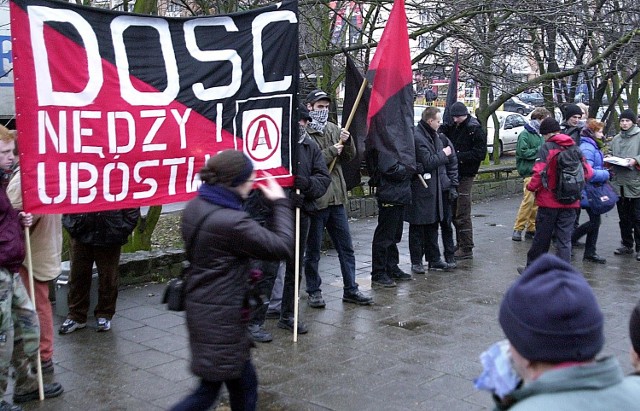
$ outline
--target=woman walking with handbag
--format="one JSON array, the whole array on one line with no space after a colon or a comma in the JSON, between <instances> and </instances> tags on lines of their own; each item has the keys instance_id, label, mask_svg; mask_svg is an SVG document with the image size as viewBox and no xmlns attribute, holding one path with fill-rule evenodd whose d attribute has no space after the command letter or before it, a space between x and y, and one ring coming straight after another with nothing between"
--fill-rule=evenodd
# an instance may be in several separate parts
<instances>
[{"instance_id":1,"label":"woman walking with handbag","mask_svg":"<svg viewBox=\"0 0 640 411\"><path fill-rule=\"evenodd\" d=\"M231 410L255 411L257 404L257 376L250 357L251 339L247 329L250 312L251 283L250 263L251 259L280 261L290 258L294 248L293 219L290 203L283 190L271 176L258 186L268 200L273 201L273 213L263 228L241 208L253 187L255 174L251 160L239 151L225 150L210 158L200 172L201 186L195 199L191 200L183 212L182 235L185 242L190 241L190 268L186 283L185 309L192 357L191 371L201 378L200 386L171 410L208 410L215 402L222 384L226 385L230 398Z\"/></svg>"},{"instance_id":2,"label":"woman walking with handbag","mask_svg":"<svg viewBox=\"0 0 640 411\"><path fill-rule=\"evenodd\" d=\"M587 122L580 135L580 148L586 161L590 164L594 172L593 178L586 183L592 187L599 185L608 184L609 176L609 171L604 168L603 163L603 155L599 147L598 142L602 143L604 123L592 118L586 121ZM591 207L586 200L586 196L583 191L583 199L581 202L581 207L585 208L590 220L578 226L574 231L572 237L572 243L575 244L582 236L586 235L585 251L582 260L601 264L606 264L606 259L600 256L596 252L596 247L601 221L601 216L599 212Z\"/></svg>"}]
</instances>

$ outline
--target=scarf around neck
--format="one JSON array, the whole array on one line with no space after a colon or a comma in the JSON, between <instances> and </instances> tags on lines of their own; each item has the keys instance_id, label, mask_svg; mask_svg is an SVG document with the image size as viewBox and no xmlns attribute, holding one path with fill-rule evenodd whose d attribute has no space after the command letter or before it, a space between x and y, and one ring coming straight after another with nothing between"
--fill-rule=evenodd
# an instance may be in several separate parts
<instances>
[{"instance_id":1,"label":"scarf around neck","mask_svg":"<svg viewBox=\"0 0 640 411\"><path fill-rule=\"evenodd\" d=\"M238 195L227 188L220 185L211 185L203 182L198 191L198 195L206 201L227 208L238 210L242 210L243 201Z\"/></svg>"}]
</instances>

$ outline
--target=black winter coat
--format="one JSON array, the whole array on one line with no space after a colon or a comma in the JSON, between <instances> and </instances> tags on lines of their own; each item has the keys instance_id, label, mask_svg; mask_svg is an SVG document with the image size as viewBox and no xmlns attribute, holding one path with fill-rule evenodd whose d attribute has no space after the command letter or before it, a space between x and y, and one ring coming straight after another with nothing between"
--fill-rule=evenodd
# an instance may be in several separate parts
<instances>
[{"instance_id":1,"label":"black winter coat","mask_svg":"<svg viewBox=\"0 0 640 411\"><path fill-rule=\"evenodd\" d=\"M425 172L431 174L431 178L426 180L428 188L424 187L416 174L411 182L412 203L405 211L405 220L411 224L431 224L442 220L443 214L442 181L447 179L446 165L450 161L443 151L443 143L438 133L421 120L415 130L415 148L417 163L421 164Z\"/></svg>"},{"instance_id":2,"label":"black winter coat","mask_svg":"<svg viewBox=\"0 0 640 411\"><path fill-rule=\"evenodd\" d=\"M315 200L323 196L326 192L331 182L331 178L323 155L318 145L309 136L305 136L302 142L297 144L298 154L297 164L295 171L297 176L306 177L309 181L309 186L301 190L301 193L304 197L304 202L303 211L311 214L317 210Z\"/></svg>"},{"instance_id":3,"label":"black winter coat","mask_svg":"<svg viewBox=\"0 0 640 411\"><path fill-rule=\"evenodd\" d=\"M183 213L182 226L182 236L186 243L190 242L199 221L207 214L206 220L201 224L191 249L191 267L186 286L186 316L192 356L191 368L194 374L207 381L218 381L240 378L243 369L250 356L251 339L248 333L246 324L241 318L243 303L248 287L248 279L251 260L283 260L291 258L294 249L293 218L288 198L273 202L273 213L263 227L244 211L221 207L197 197L188 203Z\"/></svg>"},{"instance_id":4,"label":"black winter coat","mask_svg":"<svg viewBox=\"0 0 640 411\"><path fill-rule=\"evenodd\" d=\"M468 116L466 120L460 124L442 125L439 131L443 133L448 137L455 147L458 160L458 173L460 177L471 177L476 175L480 165L486 156L487 150L487 135L475 117Z\"/></svg>"},{"instance_id":5,"label":"black winter coat","mask_svg":"<svg viewBox=\"0 0 640 411\"><path fill-rule=\"evenodd\" d=\"M90 213L68 214L64 214L62 218L62 223L65 228L73 238L83 244L98 246L112 246L125 244L137 224L140 214L140 208L128 208L130 209L113 210Z\"/></svg>"},{"instance_id":6,"label":"black winter coat","mask_svg":"<svg viewBox=\"0 0 640 411\"><path fill-rule=\"evenodd\" d=\"M441 179L442 188L443 192L450 190L452 187L456 188L459 186L458 167L458 161L456 153L455 148L449 139L443 134L439 133L440 138L444 147L450 146L452 149L452 153L449 157L449 161L446 165L446 171L445 175Z\"/></svg>"}]
</instances>

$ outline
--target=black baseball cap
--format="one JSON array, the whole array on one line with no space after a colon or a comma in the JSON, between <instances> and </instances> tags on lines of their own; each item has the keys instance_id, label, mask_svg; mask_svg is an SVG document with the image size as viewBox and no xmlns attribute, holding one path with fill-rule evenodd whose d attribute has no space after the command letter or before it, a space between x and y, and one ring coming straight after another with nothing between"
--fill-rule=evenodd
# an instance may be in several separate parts
<instances>
[{"instance_id":1,"label":"black baseball cap","mask_svg":"<svg viewBox=\"0 0 640 411\"><path fill-rule=\"evenodd\" d=\"M331 99L329 95L325 92L321 90L318 89L313 91L308 94L305 100L305 103L309 104L313 104L318 101L321 100L327 100L331 103Z\"/></svg>"}]
</instances>

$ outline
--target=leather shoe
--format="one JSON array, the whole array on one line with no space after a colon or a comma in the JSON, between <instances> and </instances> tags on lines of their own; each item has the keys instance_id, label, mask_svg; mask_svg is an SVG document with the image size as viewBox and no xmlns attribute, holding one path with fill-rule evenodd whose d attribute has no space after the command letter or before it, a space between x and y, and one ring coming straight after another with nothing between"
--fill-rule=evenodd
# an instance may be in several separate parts
<instances>
[{"instance_id":1,"label":"leather shoe","mask_svg":"<svg viewBox=\"0 0 640 411\"><path fill-rule=\"evenodd\" d=\"M251 324L247 327L252 338L256 342L260 342L264 343L271 342L273 339L272 335L264 329L261 325L257 324Z\"/></svg>"},{"instance_id":2,"label":"leather shoe","mask_svg":"<svg viewBox=\"0 0 640 411\"><path fill-rule=\"evenodd\" d=\"M583 257L583 261L589 261L595 263L602 264L606 264L606 258L604 258L596 254L591 254L593 255L584 255Z\"/></svg>"},{"instance_id":3,"label":"leather shoe","mask_svg":"<svg viewBox=\"0 0 640 411\"><path fill-rule=\"evenodd\" d=\"M343 295L342 300L344 302L352 303L360 305L373 305L373 299L364 295L360 291L356 291L352 293L346 293Z\"/></svg>"},{"instance_id":4,"label":"leather shoe","mask_svg":"<svg viewBox=\"0 0 640 411\"><path fill-rule=\"evenodd\" d=\"M399 281L410 281L412 280L412 276L402 271L398 271L393 273L392 273L390 277L392 280Z\"/></svg>"},{"instance_id":5,"label":"leather shoe","mask_svg":"<svg viewBox=\"0 0 640 411\"><path fill-rule=\"evenodd\" d=\"M381 274L373 276L372 277L372 286L380 286L386 288L392 288L397 286L396 282L394 281L385 274Z\"/></svg>"},{"instance_id":6,"label":"leather shoe","mask_svg":"<svg viewBox=\"0 0 640 411\"><path fill-rule=\"evenodd\" d=\"M633 254L633 249L632 247L622 246L618 248L614 251L615 256L616 255L622 255Z\"/></svg>"},{"instance_id":7,"label":"leather shoe","mask_svg":"<svg viewBox=\"0 0 640 411\"><path fill-rule=\"evenodd\" d=\"M423 264L419 263L421 264L413 264L411 265L411 269L412 273L417 274L425 274L425 270Z\"/></svg>"},{"instance_id":8,"label":"leather shoe","mask_svg":"<svg viewBox=\"0 0 640 411\"><path fill-rule=\"evenodd\" d=\"M324 300L320 291L319 291L309 294L308 299L308 305L313 308L323 308L327 305L326 304Z\"/></svg>"},{"instance_id":9,"label":"leather shoe","mask_svg":"<svg viewBox=\"0 0 640 411\"><path fill-rule=\"evenodd\" d=\"M52 383L50 384L44 384L44 395L45 399L57 397L61 395L64 391L64 390L60 383ZM38 388L34 391L23 394L13 394L13 403L22 403L39 399L39 393Z\"/></svg>"},{"instance_id":10,"label":"leather shoe","mask_svg":"<svg viewBox=\"0 0 640 411\"><path fill-rule=\"evenodd\" d=\"M429 271L445 271L449 270L450 266L450 265L441 259L433 262L429 262L428 267Z\"/></svg>"}]
</instances>

